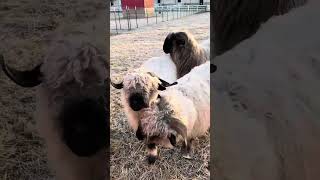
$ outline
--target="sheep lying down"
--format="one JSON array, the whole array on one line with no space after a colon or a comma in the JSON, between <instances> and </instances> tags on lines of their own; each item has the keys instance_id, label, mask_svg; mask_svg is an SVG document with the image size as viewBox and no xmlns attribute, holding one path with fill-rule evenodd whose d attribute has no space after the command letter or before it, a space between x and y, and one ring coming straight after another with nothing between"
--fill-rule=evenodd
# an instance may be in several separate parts
<instances>
[{"instance_id":1,"label":"sheep lying down","mask_svg":"<svg viewBox=\"0 0 320 180\"><path fill-rule=\"evenodd\" d=\"M177 84L160 91L156 101L149 107L142 110L140 114L140 118L138 130L139 133L146 137L145 143L146 141L148 152L148 159L149 163L153 163L157 158L157 149L156 145L162 145L166 147L170 147L170 144L175 145L176 143L176 136L180 135L183 140L182 153L184 158L191 158L192 142L195 137L199 137L205 135L210 126L210 63L209 61L204 64L193 68L190 73L177 80Z\"/></svg>"}]
</instances>

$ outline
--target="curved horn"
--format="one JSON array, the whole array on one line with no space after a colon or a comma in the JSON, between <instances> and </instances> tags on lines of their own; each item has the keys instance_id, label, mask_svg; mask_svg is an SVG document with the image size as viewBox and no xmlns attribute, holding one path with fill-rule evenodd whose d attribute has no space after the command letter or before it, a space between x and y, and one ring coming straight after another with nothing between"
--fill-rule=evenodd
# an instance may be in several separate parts
<instances>
[{"instance_id":1,"label":"curved horn","mask_svg":"<svg viewBox=\"0 0 320 180\"><path fill-rule=\"evenodd\" d=\"M3 70L8 77L15 83L23 87L34 87L42 83L41 79L42 75L40 70L42 63L41 63L35 67L31 70L22 71L16 70L6 65L4 61L4 58L1 54L0 57L0 64Z\"/></svg>"},{"instance_id":2,"label":"curved horn","mask_svg":"<svg viewBox=\"0 0 320 180\"><path fill-rule=\"evenodd\" d=\"M118 89L122 89L123 87L123 82L121 82L117 84L113 82L110 80L110 84L115 88Z\"/></svg>"},{"instance_id":3,"label":"curved horn","mask_svg":"<svg viewBox=\"0 0 320 180\"><path fill-rule=\"evenodd\" d=\"M166 38L163 45L163 50L166 54L171 53L173 46L173 38L172 40L174 33L169 33Z\"/></svg>"},{"instance_id":4,"label":"curved horn","mask_svg":"<svg viewBox=\"0 0 320 180\"><path fill-rule=\"evenodd\" d=\"M175 118L172 118L169 124L169 128L173 129L175 131L182 136L185 141L187 140L187 127L179 120Z\"/></svg>"}]
</instances>

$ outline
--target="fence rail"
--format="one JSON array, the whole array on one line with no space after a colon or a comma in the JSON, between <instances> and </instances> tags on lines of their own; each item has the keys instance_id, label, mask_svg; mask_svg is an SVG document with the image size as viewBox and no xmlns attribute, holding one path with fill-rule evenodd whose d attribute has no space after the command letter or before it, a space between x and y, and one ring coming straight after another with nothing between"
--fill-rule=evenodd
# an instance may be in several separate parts
<instances>
[{"instance_id":1,"label":"fence rail","mask_svg":"<svg viewBox=\"0 0 320 180\"><path fill-rule=\"evenodd\" d=\"M152 9L136 9L138 8L131 9L127 7L123 9L120 7L110 7L110 27L111 35L117 34L141 27L162 22L167 21L173 20L192 15L196 14L211 11L207 5L172 5L170 6L155 6L154 10Z\"/></svg>"}]
</instances>

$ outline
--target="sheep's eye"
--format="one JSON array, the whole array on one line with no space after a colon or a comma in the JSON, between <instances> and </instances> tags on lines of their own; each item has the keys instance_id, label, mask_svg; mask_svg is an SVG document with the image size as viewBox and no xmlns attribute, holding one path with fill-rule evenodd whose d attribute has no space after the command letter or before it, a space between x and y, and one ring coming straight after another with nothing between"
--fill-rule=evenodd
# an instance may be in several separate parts
<instances>
[{"instance_id":1,"label":"sheep's eye","mask_svg":"<svg viewBox=\"0 0 320 180\"><path fill-rule=\"evenodd\" d=\"M182 39L178 40L177 39L177 44L180 45L184 45L185 43L186 42Z\"/></svg>"}]
</instances>

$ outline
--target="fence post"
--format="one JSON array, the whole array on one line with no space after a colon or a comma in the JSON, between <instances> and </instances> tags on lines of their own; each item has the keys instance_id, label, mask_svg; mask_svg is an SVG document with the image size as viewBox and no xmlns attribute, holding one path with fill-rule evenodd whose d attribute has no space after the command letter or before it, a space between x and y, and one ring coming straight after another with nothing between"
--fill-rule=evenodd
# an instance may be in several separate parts
<instances>
[{"instance_id":1,"label":"fence post","mask_svg":"<svg viewBox=\"0 0 320 180\"><path fill-rule=\"evenodd\" d=\"M135 5L135 11L136 23L136 28L138 28L137 15L137 9Z\"/></svg>"},{"instance_id":2,"label":"fence post","mask_svg":"<svg viewBox=\"0 0 320 180\"><path fill-rule=\"evenodd\" d=\"M168 20L168 7L166 7L167 17L167 22Z\"/></svg>"},{"instance_id":3,"label":"fence post","mask_svg":"<svg viewBox=\"0 0 320 180\"><path fill-rule=\"evenodd\" d=\"M148 13L146 8L145 7L145 12L147 16L147 25L148 23Z\"/></svg>"},{"instance_id":4,"label":"fence post","mask_svg":"<svg viewBox=\"0 0 320 180\"><path fill-rule=\"evenodd\" d=\"M162 5L161 10L162 22L164 21L163 18L164 10L163 12L163 7Z\"/></svg>"},{"instance_id":5,"label":"fence post","mask_svg":"<svg viewBox=\"0 0 320 180\"><path fill-rule=\"evenodd\" d=\"M116 12L114 11L115 22L116 26L116 32L118 35L117 24Z\"/></svg>"},{"instance_id":6,"label":"fence post","mask_svg":"<svg viewBox=\"0 0 320 180\"><path fill-rule=\"evenodd\" d=\"M121 26L120 14L120 10L117 10L118 17L119 23L119 29L121 30L122 29ZM122 9L122 11L123 11L123 10Z\"/></svg>"},{"instance_id":7,"label":"fence post","mask_svg":"<svg viewBox=\"0 0 320 180\"><path fill-rule=\"evenodd\" d=\"M179 17L178 18L179 15L179 8L181 7L177 7L177 20Z\"/></svg>"},{"instance_id":8,"label":"fence post","mask_svg":"<svg viewBox=\"0 0 320 180\"><path fill-rule=\"evenodd\" d=\"M129 20L128 11L128 7L126 5L126 14L127 22L127 26L128 28L127 29L129 30Z\"/></svg>"},{"instance_id":9,"label":"fence post","mask_svg":"<svg viewBox=\"0 0 320 180\"><path fill-rule=\"evenodd\" d=\"M129 13L129 27L131 31L131 17L130 8L128 8L128 13L129 11L128 15Z\"/></svg>"},{"instance_id":10,"label":"fence post","mask_svg":"<svg viewBox=\"0 0 320 180\"><path fill-rule=\"evenodd\" d=\"M157 8L155 8L156 20L156 25L157 23Z\"/></svg>"},{"instance_id":11,"label":"fence post","mask_svg":"<svg viewBox=\"0 0 320 180\"><path fill-rule=\"evenodd\" d=\"M174 21L174 8L172 6L171 9L172 18Z\"/></svg>"}]
</instances>

